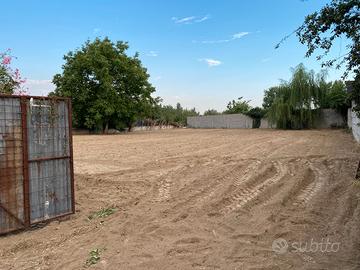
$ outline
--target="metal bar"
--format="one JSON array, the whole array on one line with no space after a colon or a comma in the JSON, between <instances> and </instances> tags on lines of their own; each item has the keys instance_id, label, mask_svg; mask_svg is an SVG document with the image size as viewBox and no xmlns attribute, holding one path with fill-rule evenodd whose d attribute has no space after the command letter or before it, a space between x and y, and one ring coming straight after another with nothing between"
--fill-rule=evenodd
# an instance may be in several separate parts
<instances>
[{"instance_id":1,"label":"metal bar","mask_svg":"<svg viewBox=\"0 0 360 270\"><path fill-rule=\"evenodd\" d=\"M17 221L17 222L23 226L25 226L24 222L22 221L9 210L3 205L2 205L0 201L0 208L4 210L7 214Z\"/></svg>"},{"instance_id":2,"label":"metal bar","mask_svg":"<svg viewBox=\"0 0 360 270\"><path fill-rule=\"evenodd\" d=\"M19 95L1 94L0 95L0 99L1 97L10 98L19 98L23 99L23 98L27 99L31 99L31 98L35 99L48 100L62 100L66 101L70 99L71 98L65 97L55 97L37 96Z\"/></svg>"},{"instance_id":3,"label":"metal bar","mask_svg":"<svg viewBox=\"0 0 360 270\"><path fill-rule=\"evenodd\" d=\"M73 147L72 128L72 103L70 98L67 102L68 102L68 118L69 124L68 122L69 130L69 141L70 161L70 165L71 185L71 193L72 199L71 197L72 203L72 213L75 213L75 186L74 175L73 156Z\"/></svg>"},{"instance_id":4,"label":"metal bar","mask_svg":"<svg viewBox=\"0 0 360 270\"><path fill-rule=\"evenodd\" d=\"M23 157L23 189L24 195L23 193L24 201L24 224L27 228L28 227L30 226L30 203L29 192L30 188L29 181L29 170L28 165L29 167L28 156L28 140L27 117L27 98L22 96L20 102L21 106L21 110L22 130L22 135Z\"/></svg>"},{"instance_id":5,"label":"metal bar","mask_svg":"<svg viewBox=\"0 0 360 270\"><path fill-rule=\"evenodd\" d=\"M67 213L61 214L50 218L38 221L36 221L30 224L33 225L34 225L42 223L48 223L58 219L61 218L68 216L73 214L73 212L69 212Z\"/></svg>"},{"instance_id":6,"label":"metal bar","mask_svg":"<svg viewBox=\"0 0 360 270\"><path fill-rule=\"evenodd\" d=\"M36 162L49 161L53 160L68 159L72 157L70 156L61 156L59 157L50 157L40 158L28 160L28 162Z\"/></svg>"}]
</instances>

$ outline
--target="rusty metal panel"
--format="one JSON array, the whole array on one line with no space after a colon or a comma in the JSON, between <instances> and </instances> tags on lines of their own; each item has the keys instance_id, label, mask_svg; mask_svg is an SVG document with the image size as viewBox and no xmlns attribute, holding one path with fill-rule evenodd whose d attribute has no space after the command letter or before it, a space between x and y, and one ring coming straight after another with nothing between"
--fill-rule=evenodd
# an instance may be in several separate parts
<instances>
[{"instance_id":1,"label":"rusty metal panel","mask_svg":"<svg viewBox=\"0 0 360 270\"><path fill-rule=\"evenodd\" d=\"M69 129L67 104L63 101L55 101L30 99L28 106L28 137L29 159L30 160L45 158L68 157L69 155L69 134L68 129Z\"/></svg>"},{"instance_id":2,"label":"rusty metal panel","mask_svg":"<svg viewBox=\"0 0 360 270\"><path fill-rule=\"evenodd\" d=\"M6 98L0 96L0 234L19 229L24 227L24 193L23 160L22 127L22 120L20 98Z\"/></svg>"},{"instance_id":3,"label":"rusty metal panel","mask_svg":"<svg viewBox=\"0 0 360 270\"><path fill-rule=\"evenodd\" d=\"M71 101L65 98L58 98L0 95L0 234L28 227L33 224L70 214L75 212L73 159L72 150Z\"/></svg>"},{"instance_id":4,"label":"rusty metal panel","mask_svg":"<svg viewBox=\"0 0 360 270\"><path fill-rule=\"evenodd\" d=\"M52 100L30 99L28 103L28 119L27 123L28 133L29 165L30 199L31 210L30 217L31 224L66 214L72 213L72 192L71 188L72 182L72 178L70 164L70 150L69 113L67 101L59 100Z\"/></svg>"},{"instance_id":5,"label":"rusty metal panel","mask_svg":"<svg viewBox=\"0 0 360 270\"><path fill-rule=\"evenodd\" d=\"M31 223L35 223L73 212L72 211L71 189L70 174L70 164L69 159L60 159L56 160L52 160L31 162L29 167L30 175L30 200L31 210L30 217Z\"/></svg>"}]
</instances>

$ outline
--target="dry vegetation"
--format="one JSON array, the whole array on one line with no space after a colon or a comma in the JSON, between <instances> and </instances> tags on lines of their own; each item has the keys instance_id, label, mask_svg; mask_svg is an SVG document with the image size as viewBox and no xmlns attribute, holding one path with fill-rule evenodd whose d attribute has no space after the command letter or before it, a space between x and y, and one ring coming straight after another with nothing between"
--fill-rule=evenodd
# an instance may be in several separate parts
<instances>
[{"instance_id":1,"label":"dry vegetation","mask_svg":"<svg viewBox=\"0 0 360 270\"><path fill-rule=\"evenodd\" d=\"M353 141L350 134L340 131L216 130L172 130L156 132L113 136L74 136L77 214L60 222L55 221L45 227L6 236L0 238L0 269L125 269L359 269L360 255L360 187L354 184L360 149ZM339 251L335 253L297 253L290 251L282 255L272 251L272 241L280 237L292 242L299 241L305 242L325 238L341 243Z\"/></svg>"}]
</instances>

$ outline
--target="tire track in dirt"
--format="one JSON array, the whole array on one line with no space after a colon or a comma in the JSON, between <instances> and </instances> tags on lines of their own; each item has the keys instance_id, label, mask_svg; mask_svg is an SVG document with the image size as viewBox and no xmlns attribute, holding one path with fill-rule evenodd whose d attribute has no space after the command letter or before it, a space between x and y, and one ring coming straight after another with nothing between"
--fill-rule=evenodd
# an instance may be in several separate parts
<instances>
[{"instance_id":1,"label":"tire track in dirt","mask_svg":"<svg viewBox=\"0 0 360 270\"><path fill-rule=\"evenodd\" d=\"M303 164L300 164L297 171L301 170L303 172L295 184L291 188L283 199L282 202L283 205L301 206L303 207L309 203L322 189L326 181L326 176L324 172L326 168L318 162L314 163L310 161L306 160ZM302 170L305 168L305 171Z\"/></svg>"},{"instance_id":2,"label":"tire track in dirt","mask_svg":"<svg viewBox=\"0 0 360 270\"><path fill-rule=\"evenodd\" d=\"M235 183L235 186L239 186L238 190L228 199L229 203L226 204L224 208L219 211L223 214L227 214L235 210L244 206L253 200L258 196L264 191L272 185L278 182L286 173L286 168L278 162L274 162L269 165L267 165L263 171L255 175L251 174L243 181Z\"/></svg>"},{"instance_id":3,"label":"tire track in dirt","mask_svg":"<svg viewBox=\"0 0 360 270\"><path fill-rule=\"evenodd\" d=\"M312 173L311 172L309 176L310 178L310 182L297 192L297 197L296 195L295 200L293 203L294 206L304 206L309 203L322 188L326 180L326 178L324 172L326 169L322 168L322 170L313 164L309 164L309 169ZM303 181L307 182L307 178ZM320 164L318 166L322 167Z\"/></svg>"},{"instance_id":4,"label":"tire track in dirt","mask_svg":"<svg viewBox=\"0 0 360 270\"><path fill-rule=\"evenodd\" d=\"M167 201L170 197L171 189L173 185L173 178L179 175L181 175L188 170L188 166L178 166L178 167L162 176L158 186L157 187L157 194L155 198L152 200L155 202L160 202Z\"/></svg>"},{"instance_id":5,"label":"tire track in dirt","mask_svg":"<svg viewBox=\"0 0 360 270\"><path fill-rule=\"evenodd\" d=\"M184 208L188 211L188 206L192 207L196 206L199 210L203 204L208 203L211 197L214 196L219 189L223 189L225 185L229 185L230 179L236 178L240 178L244 175L243 169L245 166L246 170L250 170L250 168L253 168L260 162L256 160L248 165L240 164L234 165L229 169L226 165L223 169L219 168L209 171L206 175L196 179L192 182L185 188L177 191L183 195L189 194L186 199L176 203L174 206L169 209L169 211L177 211L180 209L184 210Z\"/></svg>"}]
</instances>

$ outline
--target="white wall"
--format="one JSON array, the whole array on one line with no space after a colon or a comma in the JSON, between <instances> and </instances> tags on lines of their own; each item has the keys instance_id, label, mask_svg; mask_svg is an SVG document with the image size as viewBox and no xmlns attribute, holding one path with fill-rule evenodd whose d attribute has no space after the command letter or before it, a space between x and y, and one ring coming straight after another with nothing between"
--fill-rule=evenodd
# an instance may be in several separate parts
<instances>
[{"instance_id":1,"label":"white wall","mask_svg":"<svg viewBox=\"0 0 360 270\"><path fill-rule=\"evenodd\" d=\"M252 128L253 122L252 118L242 114L224 114L222 115L197 116L187 118L187 126L191 128Z\"/></svg>"},{"instance_id":2,"label":"white wall","mask_svg":"<svg viewBox=\"0 0 360 270\"><path fill-rule=\"evenodd\" d=\"M352 109L355 105L354 101L353 103L352 101L352 107L348 112L348 125L352 130L353 135L356 140L356 141L360 143L360 120L357 116L355 112L354 113Z\"/></svg>"},{"instance_id":3,"label":"white wall","mask_svg":"<svg viewBox=\"0 0 360 270\"><path fill-rule=\"evenodd\" d=\"M260 127L258 127L262 129L266 128L264 129L271 128L276 128L276 124L270 123L268 119L266 118L262 118L261 121Z\"/></svg>"}]
</instances>

